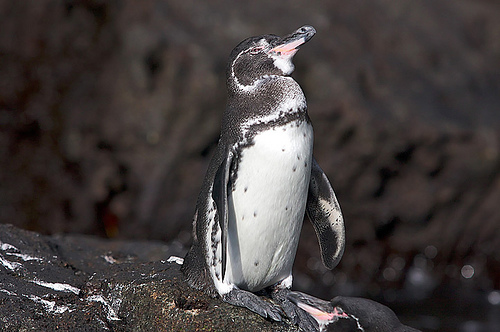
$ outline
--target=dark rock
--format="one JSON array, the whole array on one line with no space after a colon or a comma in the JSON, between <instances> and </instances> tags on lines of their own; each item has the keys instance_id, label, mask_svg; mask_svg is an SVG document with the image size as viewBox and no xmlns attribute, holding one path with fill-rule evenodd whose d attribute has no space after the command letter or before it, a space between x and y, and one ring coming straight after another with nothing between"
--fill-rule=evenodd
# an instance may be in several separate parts
<instances>
[{"instance_id":1,"label":"dark rock","mask_svg":"<svg viewBox=\"0 0 500 332\"><path fill-rule=\"evenodd\" d=\"M151 242L135 242L103 240L82 236L44 236L7 225L0 225L0 331L56 331L237 331L296 331L294 327L286 323L272 323L244 309L229 305L190 288L183 280L178 264L167 261L171 254L177 255L182 251L174 246Z\"/></svg>"}]
</instances>

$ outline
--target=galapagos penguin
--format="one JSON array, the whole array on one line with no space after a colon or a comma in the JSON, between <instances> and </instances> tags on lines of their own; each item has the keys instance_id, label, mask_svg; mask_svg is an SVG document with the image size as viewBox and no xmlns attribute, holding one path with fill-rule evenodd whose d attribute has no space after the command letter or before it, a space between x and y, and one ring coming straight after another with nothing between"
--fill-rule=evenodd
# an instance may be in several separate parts
<instances>
[{"instance_id":1,"label":"galapagos penguin","mask_svg":"<svg viewBox=\"0 0 500 332\"><path fill-rule=\"evenodd\" d=\"M317 33L312 26L304 26L284 37L265 35L248 38L235 47L230 55L227 70L228 101L223 117L219 142L206 174L198 199L193 224L193 243L185 258L182 270L189 284L234 305L245 307L262 316L279 322L282 318L282 311L296 324L311 331L317 325L316 321L286 298L292 284L292 269L305 212L309 217L317 234L324 264L331 269L335 267L343 254L345 243L343 216L333 190L326 176L313 157L313 131L304 94L298 83L290 76L294 69L292 59L299 48ZM266 290L273 301L269 301L253 293Z\"/></svg>"},{"instance_id":2,"label":"galapagos penguin","mask_svg":"<svg viewBox=\"0 0 500 332\"><path fill-rule=\"evenodd\" d=\"M419 332L419 330L413 328L402 324L391 309L377 302L368 299L353 297L338 296L329 301L325 301L300 292L291 291L287 294L287 298L314 317L319 325L320 331L350 331L379 332Z\"/></svg>"}]
</instances>

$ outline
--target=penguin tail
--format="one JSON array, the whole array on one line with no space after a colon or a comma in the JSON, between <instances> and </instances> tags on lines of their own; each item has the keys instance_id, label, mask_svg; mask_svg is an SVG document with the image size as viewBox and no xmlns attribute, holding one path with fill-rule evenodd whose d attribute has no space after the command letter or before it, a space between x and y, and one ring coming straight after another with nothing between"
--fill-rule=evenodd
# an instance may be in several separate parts
<instances>
[{"instance_id":1,"label":"penguin tail","mask_svg":"<svg viewBox=\"0 0 500 332\"><path fill-rule=\"evenodd\" d=\"M219 295L217 291L209 274L207 267L203 264L204 260L197 245L194 243L184 258L184 262L180 269L184 276L189 286L195 289L204 291L204 292L213 297L215 297Z\"/></svg>"}]
</instances>

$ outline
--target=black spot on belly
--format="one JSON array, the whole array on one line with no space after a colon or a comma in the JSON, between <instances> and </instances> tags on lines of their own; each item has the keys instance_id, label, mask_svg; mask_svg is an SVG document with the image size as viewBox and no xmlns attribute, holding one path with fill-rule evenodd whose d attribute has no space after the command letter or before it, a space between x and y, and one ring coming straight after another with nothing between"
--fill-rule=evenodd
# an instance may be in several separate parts
<instances>
[{"instance_id":1,"label":"black spot on belly","mask_svg":"<svg viewBox=\"0 0 500 332\"><path fill-rule=\"evenodd\" d=\"M248 188L249 187L245 187L244 190L245 194L247 192Z\"/></svg>"},{"instance_id":2,"label":"black spot on belly","mask_svg":"<svg viewBox=\"0 0 500 332\"><path fill-rule=\"evenodd\" d=\"M303 133L303 137L306 137L306 133Z\"/></svg>"},{"instance_id":3,"label":"black spot on belly","mask_svg":"<svg viewBox=\"0 0 500 332\"><path fill-rule=\"evenodd\" d=\"M254 266L258 266L259 264L258 260L257 262L256 260L254 263Z\"/></svg>"},{"instance_id":4,"label":"black spot on belly","mask_svg":"<svg viewBox=\"0 0 500 332\"><path fill-rule=\"evenodd\" d=\"M288 211L288 206L287 207L286 205L285 210Z\"/></svg>"},{"instance_id":5,"label":"black spot on belly","mask_svg":"<svg viewBox=\"0 0 500 332\"><path fill-rule=\"evenodd\" d=\"M294 173L296 170L296 166L294 165L292 169Z\"/></svg>"},{"instance_id":6,"label":"black spot on belly","mask_svg":"<svg viewBox=\"0 0 500 332\"><path fill-rule=\"evenodd\" d=\"M300 155L297 155L297 159L300 160Z\"/></svg>"},{"instance_id":7,"label":"black spot on belly","mask_svg":"<svg viewBox=\"0 0 500 332\"><path fill-rule=\"evenodd\" d=\"M254 210L253 216L256 217L257 216L257 212L255 211Z\"/></svg>"},{"instance_id":8,"label":"black spot on belly","mask_svg":"<svg viewBox=\"0 0 500 332\"><path fill-rule=\"evenodd\" d=\"M306 167L306 169L308 165L306 161L304 164L304 167Z\"/></svg>"},{"instance_id":9,"label":"black spot on belly","mask_svg":"<svg viewBox=\"0 0 500 332\"><path fill-rule=\"evenodd\" d=\"M282 148L282 152L286 151L284 150L286 149Z\"/></svg>"}]
</instances>

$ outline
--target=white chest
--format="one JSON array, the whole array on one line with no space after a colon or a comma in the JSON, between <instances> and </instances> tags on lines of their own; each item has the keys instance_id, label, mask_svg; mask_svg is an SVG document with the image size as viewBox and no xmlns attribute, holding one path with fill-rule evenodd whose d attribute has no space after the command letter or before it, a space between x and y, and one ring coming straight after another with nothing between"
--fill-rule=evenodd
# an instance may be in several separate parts
<instances>
[{"instance_id":1,"label":"white chest","mask_svg":"<svg viewBox=\"0 0 500 332\"><path fill-rule=\"evenodd\" d=\"M229 198L228 248L226 281L251 291L257 291L282 280L290 275L296 252L304 215L311 170L313 139L313 132L310 123L303 122L294 122L259 133L254 138L253 145L243 150L238 167L237 178Z\"/></svg>"}]
</instances>

